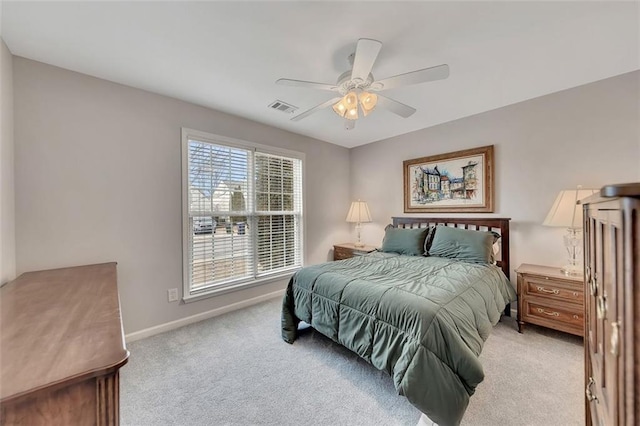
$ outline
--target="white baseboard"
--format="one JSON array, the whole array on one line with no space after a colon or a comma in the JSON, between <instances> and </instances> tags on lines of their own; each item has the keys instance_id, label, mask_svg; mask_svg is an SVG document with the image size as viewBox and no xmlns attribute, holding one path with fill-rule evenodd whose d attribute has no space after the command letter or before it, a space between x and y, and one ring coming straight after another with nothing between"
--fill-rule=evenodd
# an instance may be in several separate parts
<instances>
[{"instance_id":1,"label":"white baseboard","mask_svg":"<svg viewBox=\"0 0 640 426\"><path fill-rule=\"evenodd\" d=\"M163 324L127 334L124 340L128 343L178 328L183 326L201 321L253 305L278 297L282 297L285 293L285 289L281 289L270 293L245 300L208 311Z\"/></svg>"}]
</instances>

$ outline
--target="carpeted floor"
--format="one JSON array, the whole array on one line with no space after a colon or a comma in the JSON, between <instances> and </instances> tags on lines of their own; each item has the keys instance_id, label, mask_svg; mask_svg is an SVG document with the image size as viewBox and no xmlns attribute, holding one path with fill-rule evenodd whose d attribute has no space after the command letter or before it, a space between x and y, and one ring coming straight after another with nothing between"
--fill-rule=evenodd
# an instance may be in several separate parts
<instances>
[{"instance_id":1,"label":"carpeted floor","mask_svg":"<svg viewBox=\"0 0 640 426\"><path fill-rule=\"evenodd\" d=\"M145 426L178 425L416 425L420 416L418 410L396 393L391 378L348 351L312 330L308 330L291 346L280 339L280 300L274 300L129 344L130 361L121 371L121 424ZM515 320L507 318L497 325L486 343L481 357L486 377L472 397L462 425L529 425L564 426L584 424L582 342L580 338L532 326L517 334Z\"/></svg>"}]
</instances>

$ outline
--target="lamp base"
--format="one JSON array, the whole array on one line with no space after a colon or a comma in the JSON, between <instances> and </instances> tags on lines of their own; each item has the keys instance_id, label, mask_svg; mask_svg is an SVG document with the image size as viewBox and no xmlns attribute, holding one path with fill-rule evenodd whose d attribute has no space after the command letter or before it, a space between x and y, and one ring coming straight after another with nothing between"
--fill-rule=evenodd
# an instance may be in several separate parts
<instances>
[{"instance_id":1,"label":"lamp base","mask_svg":"<svg viewBox=\"0 0 640 426\"><path fill-rule=\"evenodd\" d=\"M356 224L356 233L357 238L355 243L354 244L355 247L363 247L364 245L361 241L361 224L362 223L358 222Z\"/></svg>"},{"instance_id":2,"label":"lamp base","mask_svg":"<svg viewBox=\"0 0 640 426\"><path fill-rule=\"evenodd\" d=\"M568 263L561 268L561 272L569 276L578 276L583 275L584 271L581 260L582 248L583 244L582 239L582 230L578 228L568 228L564 238L564 243L569 255Z\"/></svg>"},{"instance_id":3,"label":"lamp base","mask_svg":"<svg viewBox=\"0 0 640 426\"><path fill-rule=\"evenodd\" d=\"M582 267L578 265L573 265L567 264L569 265L566 265L561 268L561 272L565 275L570 276L580 276L584 274L584 271Z\"/></svg>"}]
</instances>

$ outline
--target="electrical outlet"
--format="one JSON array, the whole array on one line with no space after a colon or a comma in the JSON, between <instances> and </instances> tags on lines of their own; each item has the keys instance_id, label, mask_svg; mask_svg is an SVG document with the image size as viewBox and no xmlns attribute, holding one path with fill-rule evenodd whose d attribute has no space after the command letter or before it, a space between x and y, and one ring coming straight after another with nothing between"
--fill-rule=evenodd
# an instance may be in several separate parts
<instances>
[{"instance_id":1,"label":"electrical outlet","mask_svg":"<svg viewBox=\"0 0 640 426\"><path fill-rule=\"evenodd\" d=\"M178 290L177 288L167 289L168 302L171 302L178 301L179 297L178 294Z\"/></svg>"}]
</instances>

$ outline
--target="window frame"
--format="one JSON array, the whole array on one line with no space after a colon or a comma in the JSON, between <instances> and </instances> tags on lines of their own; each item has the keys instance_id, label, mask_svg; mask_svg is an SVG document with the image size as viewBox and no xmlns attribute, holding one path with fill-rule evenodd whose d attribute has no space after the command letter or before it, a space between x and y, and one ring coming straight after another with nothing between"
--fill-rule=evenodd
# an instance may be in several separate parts
<instances>
[{"instance_id":1,"label":"window frame","mask_svg":"<svg viewBox=\"0 0 640 426\"><path fill-rule=\"evenodd\" d=\"M183 271L182 300L186 303L206 298L289 278L305 264L305 230L306 224L304 219L305 203L306 197L304 187L306 169L305 164L305 153L246 141L183 127L181 131L181 142L182 166L181 170L182 180L181 186L182 192L182 267ZM189 252L190 254L190 234L192 230L190 226L189 201L189 139L235 148L248 150L252 152L252 160L254 164L256 151L263 154L293 158L301 161L301 210L299 214L300 252L300 266L295 266L289 269L257 278L254 270L253 278L213 286L195 291L191 291ZM254 237L252 246L253 256L257 256L257 248L256 241ZM255 198L256 191L252 182L250 182L250 195ZM255 203L253 213L257 218ZM252 171L249 177L254 177Z\"/></svg>"}]
</instances>

